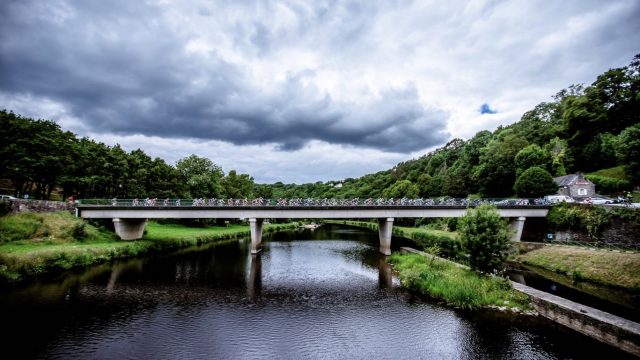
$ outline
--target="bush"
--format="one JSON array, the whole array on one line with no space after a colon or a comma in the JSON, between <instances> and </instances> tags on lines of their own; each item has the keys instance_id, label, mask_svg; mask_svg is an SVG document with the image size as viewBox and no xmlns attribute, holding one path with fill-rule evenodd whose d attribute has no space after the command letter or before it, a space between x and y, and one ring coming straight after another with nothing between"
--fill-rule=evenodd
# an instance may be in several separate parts
<instances>
[{"instance_id":1,"label":"bush","mask_svg":"<svg viewBox=\"0 0 640 360\"><path fill-rule=\"evenodd\" d=\"M552 194L556 192L558 187L549 172L539 167L530 167L521 174L517 179L514 185L514 190L519 197L532 198L537 198L548 194Z\"/></svg>"},{"instance_id":2,"label":"bush","mask_svg":"<svg viewBox=\"0 0 640 360\"><path fill-rule=\"evenodd\" d=\"M547 220L553 230L569 230L585 232L588 235L589 239L594 241L599 240L602 233L610 224L610 217L621 216L616 214L629 214L622 209L616 209L609 215L606 210L598 206L587 206L564 203L560 203L553 206L550 210L547 216Z\"/></svg>"},{"instance_id":3,"label":"bush","mask_svg":"<svg viewBox=\"0 0 640 360\"><path fill-rule=\"evenodd\" d=\"M469 256L469 265L474 270L482 272L494 272L502 268L504 262L508 254L510 241L508 226L505 220L500 217L495 206L489 205L482 205L474 209L470 209L458 222L458 232L464 248L467 252Z\"/></svg>"}]
</instances>

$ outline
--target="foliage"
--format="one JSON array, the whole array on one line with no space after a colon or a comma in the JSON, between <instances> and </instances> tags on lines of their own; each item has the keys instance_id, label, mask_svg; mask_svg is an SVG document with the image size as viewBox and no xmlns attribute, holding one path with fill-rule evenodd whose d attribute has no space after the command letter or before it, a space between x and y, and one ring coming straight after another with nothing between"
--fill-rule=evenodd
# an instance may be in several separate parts
<instances>
[{"instance_id":1,"label":"foliage","mask_svg":"<svg viewBox=\"0 0 640 360\"><path fill-rule=\"evenodd\" d=\"M525 171L533 167L537 167L548 171L551 170L552 158L548 151L541 148L536 144L531 144L518 152L515 158L516 172L516 176L518 177Z\"/></svg>"},{"instance_id":2,"label":"foliage","mask_svg":"<svg viewBox=\"0 0 640 360\"><path fill-rule=\"evenodd\" d=\"M530 198L537 198L549 194L555 194L558 188L549 172L539 167L534 166L521 173L514 186L514 190L519 197Z\"/></svg>"},{"instance_id":3,"label":"foliage","mask_svg":"<svg viewBox=\"0 0 640 360\"><path fill-rule=\"evenodd\" d=\"M518 308L522 310L530 309L529 300L526 295L513 290L507 279L482 275L438 258L429 258L415 254L407 254L401 255L396 253L390 256L389 261L397 271L401 282L405 287L430 297L442 300L452 306L469 309L488 307L499 307Z\"/></svg>"},{"instance_id":4,"label":"foliage","mask_svg":"<svg viewBox=\"0 0 640 360\"><path fill-rule=\"evenodd\" d=\"M616 143L616 153L621 162L624 164L625 171L626 173L634 184L638 184L640 181L640 124L634 124L636 125L630 126L621 132Z\"/></svg>"},{"instance_id":5,"label":"foliage","mask_svg":"<svg viewBox=\"0 0 640 360\"><path fill-rule=\"evenodd\" d=\"M395 183L389 188L383 191L383 196L387 198L417 198L419 194L419 190L416 185L407 180L400 180Z\"/></svg>"},{"instance_id":6,"label":"foliage","mask_svg":"<svg viewBox=\"0 0 640 360\"><path fill-rule=\"evenodd\" d=\"M501 269L510 249L509 242L510 238L507 224L500 216L494 206L488 205L482 205L474 209L470 209L459 221L458 228L458 232L464 248L469 253L469 265L474 270L482 272L494 272Z\"/></svg>"},{"instance_id":7,"label":"foliage","mask_svg":"<svg viewBox=\"0 0 640 360\"><path fill-rule=\"evenodd\" d=\"M559 230L570 230L586 232L590 239L595 241L599 239L602 233L610 223L610 217L602 207L596 206L587 206L579 204L558 203L551 208L547 216L547 220L552 229Z\"/></svg>"},{"instance_id":8,"label":"foliage","mask_svg":"<svg viewBox=\"0 0 640 360\"><path fill-rule=\"evenodd\" d=\"M618 194L624 191L631 190L632 187L629 181L620 179L603 176L593 175L586 175L585 177L589 180L595 184L598 193L605 194Z\"/></svg>"}]
</instances>

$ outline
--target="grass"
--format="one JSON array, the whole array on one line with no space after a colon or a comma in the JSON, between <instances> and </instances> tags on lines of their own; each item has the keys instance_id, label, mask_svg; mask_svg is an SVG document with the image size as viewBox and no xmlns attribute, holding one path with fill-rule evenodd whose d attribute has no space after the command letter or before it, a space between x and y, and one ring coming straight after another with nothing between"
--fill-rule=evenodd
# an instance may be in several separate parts
<instances>
[{"instance_id":1,"label":"grass","mask_svg":"<svg viewBox=\"0 0 640 360\"><path fill-rule=\"evenodd\" d=\"M545 246L545 247L517 256L516 260L527 265L533 266L569 276L576 280L584 280L608 286L620 288L636 292L640 291L640 253L628 253L560 246Z\"/></svg>"},{"instance_id":2,"label":"grass","mask_svg":"<svg viewBox=\"0 0 640 360\"><path fill-rule=\"evenodd\" d=\"M624 168L624 166L619 166L605 169L601 169L597 171L586 174L587 175L593 175L606 177L613 178L621 180L627 180L627 177Z\"/></svg>"},{"instance_id":3,"label":"grass","mask_svg":"<svg viewBox=\"0 0 640 360\"><path fill-rule=\"evenodd\" d=\"M527 311L531 309L528 296L513 289L509 281L503 278L479 274L468 269L438 258L429 258L416 254L399 254L395 253L388 259L397 272L402 284L409 289L432 298L438 299L449 305L461 308L469 309L503 307Z\"/></svg>"},{"instance_id":4,"label":"grass","mask_svg":"<svg viewBox=\"0 0 640 360\"><path fill-rule=\"evenodd\" d=\"M17 282L48 273L52 273L73 268L83 267L117 259L139 256L146 253L172 250L226 239L249 236L249 225L233 225L225 227L192 228L178 224L161 225L151 221L147 226L147 233L141 241L121 241L111 232L105 229L95 227L66 212L56 213L27 213L0 217L0 281L9 282ZM264 233L296 228L297 224L265 225Z\"/></svg>"}]
</instances>

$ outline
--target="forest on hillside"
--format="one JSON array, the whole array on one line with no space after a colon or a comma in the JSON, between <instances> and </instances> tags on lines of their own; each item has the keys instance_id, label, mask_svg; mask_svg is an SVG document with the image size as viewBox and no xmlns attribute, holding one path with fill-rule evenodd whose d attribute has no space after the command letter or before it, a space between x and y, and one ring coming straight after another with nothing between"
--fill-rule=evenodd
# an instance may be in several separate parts
<instances>
[{"instance_id":1,"label":"forest on hillside","mask_svg":"<svg viewBox=\"0 0 640 360\"><path fill-rule=\"evenodd\" d=\"M194 155L184 158L172 166L159 158L153 159L140 149L127 152L118 145L111 146L86 138L80 138L51 121L26 118L6 110L0 111L0 179L10 182L14 195L29 193L32 198L66 197L73 195L79 198L199 198L340 198L465 197L469 196L492 197L537 197L556 190L551 178L581 171L595 183L599 193L614 194L640 185L640 53L626 66L605 71L590 85L572 85L554 95L551 101L541 103L523 115L519 122L490 131L479 131L471 140L453 139L442 147L419 158L400 163L391 169L355 178L305 184L256 184L250 174L238 174L234 169L227 174L211 160Z\"/></svg>"}]
</instances>

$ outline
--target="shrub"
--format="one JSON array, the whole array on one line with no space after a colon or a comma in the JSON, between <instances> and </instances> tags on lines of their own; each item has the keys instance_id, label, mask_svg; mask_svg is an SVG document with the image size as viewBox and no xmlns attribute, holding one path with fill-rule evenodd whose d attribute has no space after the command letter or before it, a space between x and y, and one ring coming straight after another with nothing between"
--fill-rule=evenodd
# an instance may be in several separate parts
<instances>
[{"instance_id":1,"label":"shrub","mask_svg":"<svg viewBox=\"0 0 640 360\"><path fill-rule=\"evenodd\" d=\"M495 206L489 205L482 205L474 209L470 209L458 222L458 232L464 248L467 252L469 256L469 265L474 270L482 272L494 272L501 268L508 254L509 248L509 230L505 220L500 217Z\"/></svg>"},{"instance_id":2,"label":"shrub","mask_svg":"<svg viewBox=\"0 0 640 360\"><path fill-rule=\"evenodd\" d=\"M543 196L547 194L554 194L557 190L557 185L548 171L538 167L530 167L521 174L517 179L514 185L514 190L519 197L535 198Z\"/></svg>"}]
</instances>

